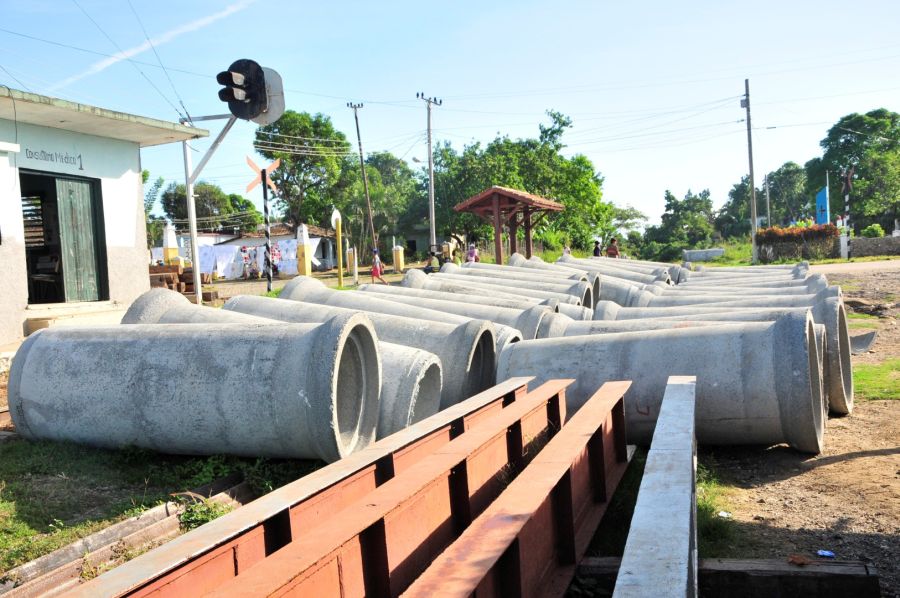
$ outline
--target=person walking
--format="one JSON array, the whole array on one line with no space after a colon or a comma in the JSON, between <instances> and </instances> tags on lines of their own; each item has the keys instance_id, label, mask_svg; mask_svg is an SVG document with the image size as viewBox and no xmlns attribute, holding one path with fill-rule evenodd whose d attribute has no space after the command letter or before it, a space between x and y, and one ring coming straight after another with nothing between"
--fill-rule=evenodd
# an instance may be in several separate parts
<instances>
[{"instance_id":1,"label":"person walking","mask_svg":"<svg viewBox=\"0 0 900 598\"><path fill-rule=\"evenodd\" d=\"M593 255L595 257L600 257L601 255L601 249L599 240L594 242Z\"/></svg>"},{"instance_id":2,"label":"person walking","mask_svg":"<svg viewBox=\"0 0 900 598\"><path fill-rule=\"evenodd\" d=\"M373 249L373 259L371 271L372 281L373 285L375 283L376 279L386 285L390 284L383 278L384 268L377 249Z\"/></svg>"},{"instance_id":3,"label":"person walking","mask_svg":"<svg viewBox=\"0 0 900 598\"><path fill-rule=\"evenodd\" d=\"M606 249L606 257L611 258L619 258L620 256L619 248L617 244L617 238L612 238L609 245Z\"/></svg>"},{"instance_id":4,"label":"person walking","mask_svg":"<svg viewBox=\"0 0 900 598\"><path fill-rule=\"evenodd\" d=\"M475 244L470 244L467 251L466 256L466 263L476 262L480 261L477 248L476 248Z\"/></svg>"}]
</instances>

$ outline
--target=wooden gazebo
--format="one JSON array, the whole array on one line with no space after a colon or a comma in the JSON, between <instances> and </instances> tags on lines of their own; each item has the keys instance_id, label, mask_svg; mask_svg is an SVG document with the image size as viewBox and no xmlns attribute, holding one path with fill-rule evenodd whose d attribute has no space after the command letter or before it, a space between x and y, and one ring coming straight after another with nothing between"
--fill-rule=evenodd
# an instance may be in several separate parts
<instances>
[{"instance_id":1,"label":"wooden gazebo","mask_svg":"<svg viewBox=\"0 0 900 598\"><path fill-rule=\"evenodd\" d=\"M520 226L524 228L526 257L531 258L533 250L532 229L550 212L564 211L565 206L552 200L518 190L498 186L494 186L454 206L456 212L471 212L494 224L495 252L497 263L502 265L502 228L504 224L509 227L510 249L513 253L517 251L517 231Z\"/></svg>"}]
</instances>

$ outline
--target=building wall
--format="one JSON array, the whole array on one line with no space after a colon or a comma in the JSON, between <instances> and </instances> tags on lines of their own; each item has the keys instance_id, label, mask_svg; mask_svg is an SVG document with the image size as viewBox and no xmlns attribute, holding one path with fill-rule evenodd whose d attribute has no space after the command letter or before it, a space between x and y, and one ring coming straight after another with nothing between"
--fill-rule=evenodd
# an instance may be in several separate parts
<instances>
[{"instance_id":1,"label":"building wall","mask_svg":"<svg viewBox=\"0 0 900 598\"><path fill-rule=\"evenodd\" d=\"M11 121L0 120L0 141L17 142L20 146L19 154L9 154L5 164L0 160L0 223L3 227L3 246L0 250L5 272L11 272L0 289L0 345L22 337L22 323L27 316L24 307L27 303L27 285L19 181L17 168L100 180L105 229L110 302L126 306L150 287L147 271L146 225L143 209L139 146L135 143L76 133L59 129L20 124L16 127ZM6 249L7 227L12 231L13 243ZM72 308L78 304L66 304Z\"/></svg>"}]
</instances>

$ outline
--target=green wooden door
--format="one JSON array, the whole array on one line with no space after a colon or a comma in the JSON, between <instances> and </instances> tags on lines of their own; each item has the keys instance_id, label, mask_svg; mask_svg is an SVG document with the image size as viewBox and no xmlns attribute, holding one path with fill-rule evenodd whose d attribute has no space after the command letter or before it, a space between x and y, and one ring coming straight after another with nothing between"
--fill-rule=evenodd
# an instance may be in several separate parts
<instances>
[{"instance_id":1,"label":"green wooden door","mask_svg":"<svg viewBox=\"0 0 900 598\"><path fill-rule=\"evenodd\" d=\"M97 234L94 200L91 183L83 181L57 178L56 182L63 277L66 302L91 301L99 301L99 268Z\"/></svg>"}]
</instances>

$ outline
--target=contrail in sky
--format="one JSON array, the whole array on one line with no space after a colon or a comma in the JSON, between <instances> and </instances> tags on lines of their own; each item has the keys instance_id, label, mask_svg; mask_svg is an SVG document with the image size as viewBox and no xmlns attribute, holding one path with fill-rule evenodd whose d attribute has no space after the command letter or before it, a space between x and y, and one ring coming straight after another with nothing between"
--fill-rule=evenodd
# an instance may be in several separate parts
<instances>
[{"instance_id":1,"label":"contrail in sky","mask_svg":"<svg viewBox=\"0 0 900 598\"><path fill-rule=\"evenodd\" d=\"M151 49L151 44L157 47L170 41L181 35L201 29L215 22L242 10L257 0L240 0L219 12L196 20L166 32L149 41L145 41L139 45L115 54L93 64L86 70L53 85L50 89L54 91L67 86L81 79L100 72L122 61L127 60L146 51Z\"/></svg>"}]
</instances>

